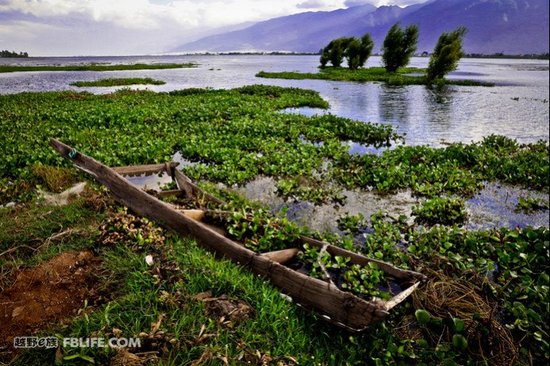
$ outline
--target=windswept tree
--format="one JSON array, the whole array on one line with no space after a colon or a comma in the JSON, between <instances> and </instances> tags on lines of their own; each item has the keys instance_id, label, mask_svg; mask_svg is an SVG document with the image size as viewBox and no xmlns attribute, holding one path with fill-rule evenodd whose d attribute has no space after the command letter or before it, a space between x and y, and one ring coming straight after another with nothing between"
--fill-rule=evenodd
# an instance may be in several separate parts
<instances>
[{"instance_id":1,"label":"windswept tree","mask_svg":"<svg viewBox=\"0 0 550 366\"><path fill-rule=\"evenodd\" d=\"M366 62L371 55L374 47L374 43L369 33L367 33L361 37L361 49L359 61L359 67L363 67Z\"/></svg>"},{"instance_id":2,"label":"windswept tree","mask_svg":"<svg viewBox=\"0 0 550 366\"><path fill-rule=\"evenodd\" d=\"M416 50L417 46L418 36L419 31L417 25L411 25L402 30L398 22L390 28L384 40L382 49L383 53L383 61L387 72L395 72L401 67L408 65L410 59Z\"/></svg>"},{"instance_id":3,"label":"windswept tree","mask_svg":"<svg viewBox=\"0 0 550 366\"><path fill-rule=\"evenodd\" d=\"M360 39L353 37L344 37L333 40L323 49L320 59L321 67L325 67L330 62L335 67L340 67L345 56L349 68L354 70L360 67L362 67L370 56L373 48L373 43L369 34L366 34Z\"/></svg>"},{"instance_id":4,"label":"windswept tree","mask_svg":"<svg viewBox=\"0 0 550 366\"><path fill-rule=\"evenodd\" d=\"M343 61L345 50L350 39L348 38L337 38L339 39L332 40L323 50L321 57L321 66L324 67L329 62L335 67L340 67Z\"/></svg>"},{"instance_id":5,"label":"windswept tree","mask_svg":"<svg viewBox=\"0 0 550 366\"><path fill-rule=\"evenodd\" d=\"M462 47L463 38L467 32L466 27L460 27L451 32L445 32L441 34L436 45L433 53L431 56L427 72L427 77L429 81L433 81L444 78L448 73L456 70L459 61L464 55Z\"/></svg>"},{"instance_id":6,"label":"windswept tree","mask_svg":"<svg viewBox=\"0 0 550 366\"><path fill-rule=\"evenodd\" d=\"M345 51L345 55L348 65L351 70L356 70L360 65L361 42L357 38L353 38L348 44Z\"/></svg>"}]
</instances>

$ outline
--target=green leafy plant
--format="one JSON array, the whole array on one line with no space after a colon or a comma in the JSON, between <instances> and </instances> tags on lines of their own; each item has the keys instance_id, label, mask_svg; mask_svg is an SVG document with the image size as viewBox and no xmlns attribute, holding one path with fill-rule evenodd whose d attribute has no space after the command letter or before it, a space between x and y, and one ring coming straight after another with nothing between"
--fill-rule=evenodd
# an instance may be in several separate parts
<instances>
[{"instance_id":1,"label":"green leafy plant","mask_svg":"<svg viewBox=\"0 0 550 366\"><path fill-rule=\"evenodd\" d=\"M361 229L367 226L367 222L364 216L360 213L356 215L345 214L340 217L337 221L339 229L347 233L355 234L359 233Z\"/></svg>"},{"instance_id":2,"label":"green leafy plant","mask_svg":"<svg viewBox=\"0 0 550 366\"><path fill-rule=\"evenodd\" d=\"M544 200L533 197L519 197L518 203L516 207L516 211L521 212L531 213L538 210L546 210L550 207L548 201L544 201Z\"/></svg>"},{"instance_id":3,"label":"green leafy plant","mask_svg":"<svg viewBox=\"0 0 550 366\"><path fill-rule=\"evenodd\" d=\"M274 251L297 246L300 240L303 230L285 217L278 216L274 217L268 212L262 209L252 209L249 207L243 207L229 215L226 219L228 232L232 237L241 242L248 248L258 252Z\"/></svg>"},{"instance_id":4,"label":"green leafy plant","mask_svg":"<svg viewBox=\"0 0 550 366\"><path fill-rule=\"evenodd\" d=\"M306 265L309 269L309 274L313 277L329 281L333 281L332 276L327 278L328 271L340 282L339 286L344 290L350 291L360 296L367 298L378 297L376 298L387 299L391 298L391 293L385 290L381 289L380 285L385 285L387 280L384 271L380 270L377 264L371 262L364 266L350 263L350 257L335 256L331 256L327 251L321 252L319 248L310 246L305 244L299 257Z\"/></svg>"},{"instance_id":5,"label":"green leafy plant","mask_svg":"<svg viewBox=\"0 0 550 366\"><path fill-rule=\"evenodd\" d=\"M425 201L422 205L413 207L413 213L416 217L415 222L431 225L437 224L450 225L463 223L466 219L466 215L465 204L463 200L459 198L441 197L438 197Z\"/></svg>"}]
</instances>

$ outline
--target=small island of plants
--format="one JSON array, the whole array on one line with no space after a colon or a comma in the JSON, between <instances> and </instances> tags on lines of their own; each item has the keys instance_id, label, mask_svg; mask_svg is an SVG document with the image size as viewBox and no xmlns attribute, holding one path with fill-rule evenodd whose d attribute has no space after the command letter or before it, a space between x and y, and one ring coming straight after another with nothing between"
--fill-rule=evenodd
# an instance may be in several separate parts
<instances>
[{"instance_id":1,"label":"small island of plants","mask_svg":"<svg viewBox=\"0 0 550 366\"><path fill-rule=\"evenodd\" d=\"M151 70L166 69L189 68L197 67L197 64L193 63L187 63L179 64L173 63L145 64L139 63L137 64L90 64L68 65L63 66L55 65L0 65L0 73L15 72L55 71L111 71L134 70Z\"/></svg>"},{"instance_id":2,"label":"small island of plants","mask_svg":"<svg viewBox=\"0 0 550 366\"><path fill-rule=\"evenodd\" d=\"M79 81L71 83L70 85L78 87L105 87L118 86L141 85L162 85L166 83L161 80L157 80L150 78L108 78L106 79L102 79L91 81Z\"/></svg>"}]
</instances>

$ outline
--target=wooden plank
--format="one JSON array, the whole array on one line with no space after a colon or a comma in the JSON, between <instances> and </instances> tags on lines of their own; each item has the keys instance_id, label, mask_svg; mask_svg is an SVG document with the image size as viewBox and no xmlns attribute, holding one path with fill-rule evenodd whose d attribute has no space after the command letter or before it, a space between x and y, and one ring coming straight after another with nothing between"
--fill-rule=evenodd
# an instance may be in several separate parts
<instances>
[{"instance_id":1,"label":"wooden plank","mask_svg":"<svg viewBox=\"0 0 550 366\"><path fill-rule=\"evenodd\" d=\"M155 193L159 197L163 197L176 196L182 193L182 191L180 190L169 190L165 191L161 191Z\"/></svg>"},{"instance_id":2,"label":"wooden plank","mask_svg":"<svg viewBox=\"0 0 550 366\"><path fill-rule=\"evenodd\" d=\"M287 249L281 250L264 253L261 254L271 260L281 264L285 264L286 263L295 257L300 251L299 249L295 248L289 248L291 249Z\"/></svg>"},{"instance_id":3,"label":"wooden plank","mask_svg":"<svg viewBox=\"0 0 550 366\"><path fill-rule=\"evenodd\" d=\"M174 179L175 179L179 189L185 191L188 197L196 197L201 200L219 205L223 204L224 202L217 198L207 193L200 188L195 184L186 176L181 172L179 170L175 170L174 175Z\"/></svg>"},{"instance_id":4,"label":"wooden plank","mask_svg":"<svg viewBox=\"0 0 550 366\"><path fill-rule=\"evenodd\" d=\"M405 290L395 296L384 304L384 308L388 311L402 302L418 288L421 282L417 282Z\"/></svg>"},{"instance_id":5,"label":"wooden plank","mask_svg":"<svg viewBox=\"0 0 550 366\"><path fill-rule=\"evenodd\" d=\"M205 212L204 210L190 209L186 209L184 210L180 210L178 211L184 214L184 215L197 221L201 221L203 220L205 216Z\"/></svg>"},{"instance_id":6,"label":"wooden plank","mask_svg":"<svg viewBox=\"0 0 550 366\"><path fill-rule=\"evenodd\" d=\"M227 233L225 229L217 226L202 222L205 216L206 212L203 210L194 210L184 209L184 210L175 208L187 217L188 217L194 220L199 221L205 226L216 232L221 235L225 236Z\"/></svg>"},{"instance_id":7,"label":"wooden plank","mask_svg":"<svg viewBox=\"0 0 550 366\"><path fill-rule=\"evenodd\" d=\"M116 198L138 214L149 218L182 235L192 237L205 248L215 253L226 257L248 268L254 273L268 278L274 285L293 298L296 302L313 309L329 317L332 322L357 330L364 330L370 323L381 319L389 313L380 304L370 303L347 292L343 292L333 285L292 270L266 257L256 253L236 243L202 224L187 217L165 203L135 187L113 170L89 157L54 139L50 139L52 146L63 156L69 159L77 166L93 175L98 181L108 187Z\"/></svg>"},{"instance_id":8,"label":"wooden plank","mask_svg":"<svg viewBox=\"0 0 550 366\"><path fill-rule=\"evenodd\" d=\"M172 170L179 165L179 163L171 162L170 163L146 165L132 166L117 167L111 168L116 172L121 175L133 176L138 175L146 174L147 175L159 173L163 172L167 172L168 174L172 174Z\"/></svg>"}]
</instances>

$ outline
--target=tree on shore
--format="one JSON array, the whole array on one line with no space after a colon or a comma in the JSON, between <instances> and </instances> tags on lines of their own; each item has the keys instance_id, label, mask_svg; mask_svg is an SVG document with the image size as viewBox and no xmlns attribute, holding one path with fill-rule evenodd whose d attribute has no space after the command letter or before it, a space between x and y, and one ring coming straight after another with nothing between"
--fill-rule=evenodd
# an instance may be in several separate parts
<instances>
[{"instance_id":1,"label":"tree on shore","mask_svg":"<svg viewBox=\"0 0 550 366\"><path fill-rule=\"evenodd\" d=\"M433 53L431 56L427 72L427 77L429 81L441 80L450 72L456 70L459 61L464 55L462 47L463 38L467 32L466 27L460 27L451 32L445 32L441 34L436 45Z\"/></svg>"},{"instance_id":2,"label":"tree on shore","mask_svg":"<svg viewBox=\"0 0 550 366\"><path fill-rule=\"evenodd\" d=\"M371 55L374 47L374 43L369 33L365 33L361 38L361 49L359 61L361 67L363 66Z\"/></svg>"},{"instance_id":3,"label":"tree on shore","mask_svg":"<svg viewBox=\"0 0 550 366\"><path fill-rule=\"evenodd\" d=\"M364 65L371 54L374 44L369 34L365 34L361 39L354 37L344 37L333 40L322 50L321 58L320 59L321 67L325 67L330 62L333 67L340 67L345 56L350 69L354 70Z\"/></svg>"},{"instance_id":4,"label":"tree on shore","mask_svg":"<svg viewBox=\"0 0 550 366\"><path fill-rule=\"evenodd\" d=\"M0 57L9 57L24 58L28 57L28 53L26 52L22 52L18 53L14 51L11 52L7 50L3 50L1 51L0 52Z\"/></svg>"},{"instance_id":5,"label":"tree on shore","mask_svg":"<svg viewBox=\"0 0 550 366\"><path fill-rule=\"evenodd\" d=\"M401 67L408 65L410 59L416 50L419 32L417 25L411 25L402 30L398 22L390 28L384 40L382 49L383 53L383 61L387 72L395 72Z\"/></svg>"},{"instance_id":6,"label":"tree on shore","mask_svg":"<svg viewBox=\"0 0 550 366\"><path fill-rule=\"evenodd\" d=\"M321 66L324 68L329 61L334 67L340 67L343 61L344 54L348 44L352 38L343 37L343 38L334 39L324 48L321 57Z\"/></svg>"}]
</instances>

